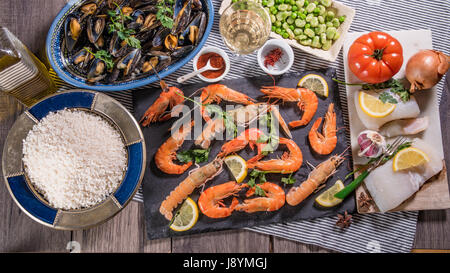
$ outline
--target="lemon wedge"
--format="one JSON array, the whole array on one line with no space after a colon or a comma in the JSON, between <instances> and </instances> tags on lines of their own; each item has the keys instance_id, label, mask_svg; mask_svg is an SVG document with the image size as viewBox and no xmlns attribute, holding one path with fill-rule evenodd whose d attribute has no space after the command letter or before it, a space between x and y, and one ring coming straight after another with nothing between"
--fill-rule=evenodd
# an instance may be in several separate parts
<instances>
[{"instance_id":1,"label":"lemon wedge","mask_svg":"<svg viewBox=\"0 0 450 273\"><path fill-rule=\"evenodd\" d=\"M321 96L326 97L328 97L329 92L329 88L327 82L322 76L315 74L308 74L299 80L298 85L299 87L306 88L316 93Z\"/></svg>"},{"instance_id":2,"label":"lemon wedge","mask_svg":"<svg viewBox=\"0 0 450 273\"><path fill-rule=\"evenodd\" d=\"M421 165L427 162L430 160L426 153L418 149L413 147L409 147L401 150L394 156L393 163L393 170L395 171L399 171L407 169Z\"/></svg>"},{"instance_id":3,"label":"lemon wedge","mask_svg":"<svg viewBox=\"0 0 450 273\"><path fill-rule=\"evenodd\" d=\"M337 198L334 195L340 191L345 187L342 181L341 180L337 180L335 184L331 187L318 196L315 200L317 203L323 207L331 207L335 206L339 204L343 201L343 199Z\"/></svg>"},{"instance_id":4,"label":"lemon wedge","mask_svg":"<svg viewBox=\"0 0 450 273\"><path fill-rule=\"evenodd\" d=\"M387 116L393 112L396 106L396 104L389 103L385 103L380 100L375 96L374 96L360 90L359 95L359 105L364 112L365 113L371 117L378 118L386 117Z\"/></svg>"},{"instance_id":5,"label":"lemon wedge","mask_svg":"<svg viewBox=\"0 0 450 273\"><path fill-rule=\"evenodd\" d=\"M185 231L191 229L196 223L198 219L199 213L197 205L192 199L188 197L183 203L181 207L175 216L170 226L171 229L178 232Z\"/></svg>"},{"instance_id":6,"label":"lemon wedge","mask_svg":"<svg viewBox=\"0 0 450 273\"><path fill-rule=\"evenodd\" d=\"M226 165L229 169L236 181L236 182L240 183L244 180L247 175L247 169L248 171L246 160L241 157L237 155L230 155L232 156L227 156L224 160L224 161Z\"/></svg>"}]
</instances>

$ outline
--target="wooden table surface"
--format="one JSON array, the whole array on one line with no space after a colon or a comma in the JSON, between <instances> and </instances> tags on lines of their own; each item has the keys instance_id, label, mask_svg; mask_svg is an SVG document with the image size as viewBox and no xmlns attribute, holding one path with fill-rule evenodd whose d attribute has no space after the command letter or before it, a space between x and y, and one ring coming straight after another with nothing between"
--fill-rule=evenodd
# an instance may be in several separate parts
<instances>
[{"instance_id":1,"label":"wooden table surface","mask_svg":"<svg viewBox=\"0 0 450 273\"><path fill-rule=\"evenodd\" d=\"M144 209L141 203L131 202L124 210L111 220L101 226L83 231L57 231L43 226L35 222L21 211L11 198L5 186L0 184L0 252L68 252L68 242L75 241L80 244L82 252L331 252L316 246L304 244L244 230L217 232L171 239L147 240L144 223ZM43 52L47 33L52 21L67 1L63 0L1 0L0 5L0 26L5 26L11 31L41 59L45 56ZM419 249L450 249L450 210L420 211L414 248ZM13 98L0 94L0 148L2 147L9 130L17 117L22 113L23 107ZM450 141L448 124L444 124L442 129L444 145L448 153ZM448 89L450 82L450 76L447 77L443 103L447 103ZM446 121L450 117L449 111Z\"/></svg>"}]
</instances>

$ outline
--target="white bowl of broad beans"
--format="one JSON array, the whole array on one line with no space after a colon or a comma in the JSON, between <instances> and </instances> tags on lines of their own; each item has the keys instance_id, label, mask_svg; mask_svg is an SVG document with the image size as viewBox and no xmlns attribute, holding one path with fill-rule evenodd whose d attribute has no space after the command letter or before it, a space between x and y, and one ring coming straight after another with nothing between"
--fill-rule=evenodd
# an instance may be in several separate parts
<instances>
[{"instance_id":1,"label":"white bowl of broad beans","mask_svg":"<svg viewBox=\"0 0 450 273\"><path fill-rule=\"evenodd\" d=\"M355 15L355 10L338 1L326 0L258 0L269 13L271 18L272 26L272 31L270 37L284 40L291 46L318 57L331 62L335 61L343 45L347 33ZM240 0L224 0L219 13L229 5Z\"/></svg>"}]
</instances>

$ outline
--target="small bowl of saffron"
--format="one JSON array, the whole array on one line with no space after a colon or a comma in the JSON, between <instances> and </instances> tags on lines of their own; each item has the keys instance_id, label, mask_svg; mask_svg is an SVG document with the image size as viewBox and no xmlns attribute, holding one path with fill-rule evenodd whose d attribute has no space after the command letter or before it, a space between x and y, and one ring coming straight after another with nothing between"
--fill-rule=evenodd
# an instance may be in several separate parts
<instances>
[{"instance_id":1,"label":"small bowl of saffron","mask_svg":"<svg viewBox=\"0 0 450 273\"><path fill-rule=\"evenodd\" d=\"M202 49L198 55L194 58L193 63L193 67L196 72L203 67L210 61L210 65L215 68L221 67L217 70L211 70L205 71L197 75L201 79L206 82L217 82L223 79L230 70L230 63L229 58L225 51L219 48L211 46L209 46Z\"/></svg>"},{"instance_id":2,"label":"small bowl of saffron","mask_svg":"<svg viewBox=\"0 0 450 273\"><path fill-rule=\"evenodd\" d=\"M264 44L262 48L258 51L257 55L258 63L262 70L271 75L279 75L283 74L289 70L293 64L294 60L294 54L292 49L289 44L282 40L276 39L271 39Z\"/></svg>"}]
</instances>

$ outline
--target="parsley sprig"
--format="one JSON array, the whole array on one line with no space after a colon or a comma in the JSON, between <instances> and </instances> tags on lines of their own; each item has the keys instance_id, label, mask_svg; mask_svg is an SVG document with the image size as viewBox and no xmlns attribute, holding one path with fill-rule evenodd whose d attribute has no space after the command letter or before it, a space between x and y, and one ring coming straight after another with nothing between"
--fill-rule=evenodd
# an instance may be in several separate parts
<instances>
[{"instance_id":1,"label":"parsley sprig","mask_svg":"<svg viewBox=\"0 0 450 273\"><path fill-rule=\"evenodd\" d=\"M174 22L172 18L174 12L173 8L174 2L173 0L159 0L156 5L156 6L158 10L156 14L156 18L161 22L162 26L163 26L170 29L174 26L173 25Z\"/></svg>"},{"instance_id":2,"label":"parsley sprig","mask_svg":"<svg viewBox=\"0 0 450 273\"><path fill-rule=\"evenodd\" d=\"M252 188L254 187L255 189L255 195L265 197L266 195L265 191L258 185L257 184L268 182L265 176L268 172L262 171L255 169L250 173L250 178L247 184L249 186Z\"/></svg>"},{"instance_id":3,"label":"parsley sprig","mask_svg":"<svg viewBox=\"0 0 450 273\"><path fill-rule=\"evenodd\" d=\"M133 36L137 32L133 29L128 29L125 25L125 20L132 20L132 17L128 15L124 15L121 8L117 3L113 2L117 7L120 13L115 12L117 11L110 10L107 12L110 18L111 22L109 25L108 33L112 33L115 32L121 40L125 41L130 46L136 48L141 48L140 41Z\"/></svg>"},{"instance_id":4,"label":"parsley sprig","mask_svg":"<svg viewBox=\"0 0 450 273\"><path fill-rule=\"evenodd\" d=\"M188 150L177 153L177 158L180 162L185 163L192 161L196 163L200 163L208 161L209 156L210 152L210 149L190 149L192 150Z\"/></svg>"},{"instance_id":5,"label":"parsley sprig","mask_svg":"<svg viewBox=\"0 0 450 273\"><path fill-rule=\"evenodd\" d=\"M105 50L99 50L95 53L94 53L88 49L90 48L85 47L84 49L90 53L97 59L99 59L103 61L106 65L108 70L112 69L114 67L114 63L113 58L109 52Z\"/></svg>"}]
</instances>

